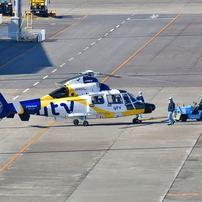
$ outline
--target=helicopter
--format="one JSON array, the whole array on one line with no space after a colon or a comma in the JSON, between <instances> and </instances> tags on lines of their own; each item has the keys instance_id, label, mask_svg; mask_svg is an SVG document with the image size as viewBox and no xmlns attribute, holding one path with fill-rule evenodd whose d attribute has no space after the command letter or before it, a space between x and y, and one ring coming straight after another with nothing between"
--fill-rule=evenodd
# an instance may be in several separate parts
<instances>
[{"instance_id":1,"label":"helicopter","mask_svg":"<svg viewBox=\"0 0 202 202\"><path fill-rule=\"evenodd\" d=\"M23 121L28 121L31 115L43 116L48 117L54 117L56 121L60 121L69 118L73 119L73 124L78 125L81 121L84 127L89 125L88 119L97 119L116 118L120 117L136 115L144 113L152 113L155 109L155 105L150 103L143 103L138 101L133 95L128 92L124 90L114 89L110 89L110 87L103 83L100 83L96 77L101 76L108 76L119 77L119 76L103 74L98 72L95 72L91 70L86 70L88 71L78 73L78 75L67 79L55 84L58 85L63 85L47 95L40 98L22 101L16 101L12 103L8 103L2 94L0 92L0 120L6 117L9 118L14 118L15 114L18 114L22 122ZM138 119L133 117L133 123L137 123Z\"/></svg>"}]
</instances>

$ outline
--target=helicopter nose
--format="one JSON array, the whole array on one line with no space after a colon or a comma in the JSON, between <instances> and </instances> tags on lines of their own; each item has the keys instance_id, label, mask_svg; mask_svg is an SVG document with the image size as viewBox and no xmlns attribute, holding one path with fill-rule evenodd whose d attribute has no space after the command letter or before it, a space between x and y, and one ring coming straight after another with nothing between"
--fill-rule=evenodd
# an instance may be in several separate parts
<instances>
[{"instance_id":1,"label":"helicopter nose","mask_svg":"<svg viewBox=\"0 0 202 202\"><path fill-rule=\"evenodd\" d=\"M146 103L145 104L145 112L143 113L150 113L155 110L155 105L154 104Z\"/></svg>"}]
</instances>

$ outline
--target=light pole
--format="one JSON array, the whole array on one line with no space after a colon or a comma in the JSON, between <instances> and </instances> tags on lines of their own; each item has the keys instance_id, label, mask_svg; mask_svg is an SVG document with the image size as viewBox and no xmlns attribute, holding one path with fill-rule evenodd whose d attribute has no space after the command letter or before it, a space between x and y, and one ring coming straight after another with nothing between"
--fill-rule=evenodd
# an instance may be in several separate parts
<instances>
[{"instance_id":1,"label":"light pole","mask_svg":"<svg viewBox=\"0 0 202 202\"><path fill-rule=\"evenodd\" d=\"M21 29L22 21L22 13L21 4L21 0L15 0L15 17L18 18L18 36L22 35L21 34L22 28Z\"/></svg>"}]
</instances>

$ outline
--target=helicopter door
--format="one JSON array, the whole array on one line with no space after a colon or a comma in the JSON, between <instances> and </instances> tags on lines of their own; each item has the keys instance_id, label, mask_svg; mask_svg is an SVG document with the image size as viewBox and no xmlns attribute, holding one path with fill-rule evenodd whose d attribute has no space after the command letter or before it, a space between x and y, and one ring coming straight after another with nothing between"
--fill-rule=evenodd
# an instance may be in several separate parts
<instances>
[{"instance_id":1,"label":"helicopter door","mask_svg":"<svg viewBox=\"0 0 202 202\"><path fill-rule=\"evenodd\" d=\"M122 94L123 96L123 100L124 98L125 105L127 109L127 110L131 110L134 109L134 108L130 100L130 99L127 94Z\"/></svg>"},{"instance_id":2,"label":"helicopter door","mask_svg":"<svg viewBox=\"0 0 202 202\"><path fill-rule=\"evenodd\" d=\"M92 99L88 102L90 103L89 107L88 112L92 114L103 113L103 110L102 109L105 102L104 101L104 97L101 95L93 95L95 96L90 96L91 98Z\"/></svg>"}]
</instances>

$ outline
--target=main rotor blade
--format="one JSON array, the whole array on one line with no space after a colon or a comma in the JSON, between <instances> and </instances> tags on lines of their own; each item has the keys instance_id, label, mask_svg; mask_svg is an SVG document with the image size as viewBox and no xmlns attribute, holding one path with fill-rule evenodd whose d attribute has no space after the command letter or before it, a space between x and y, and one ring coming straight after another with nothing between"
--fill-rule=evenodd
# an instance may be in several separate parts
<instances>
[{"instance_id":1,"label":"main rotor blade","mask_svg":"<svg viewBox=\"0 0 202 202\"><path fill-rule=\"evenodd\" d=\"M120 79L121 77L132 78L145 80L149 80L152 81L161 82L173 84L178 84L175 82L171 82L163 80L153 79L149 78L145 78L136 76L126 75L118 75Z\"/></svg>"},{"instance_id":2,"label":"main rotor blade","mask_svg":"<svg viewBox=\"0 0 202 202\"><path fill-rule=\"evenodd\" d=\"M63 85L69 81L73 79L77 79L76 78L82 77L82 75L79 75L72 77L61 81L54 84L59 85Z\"/></svg>"}]
</instances>

